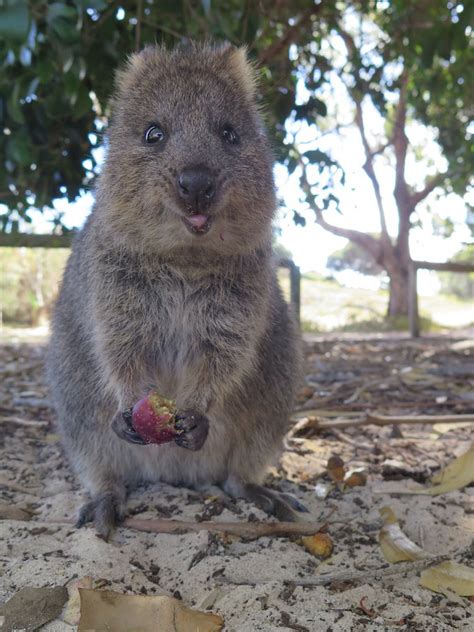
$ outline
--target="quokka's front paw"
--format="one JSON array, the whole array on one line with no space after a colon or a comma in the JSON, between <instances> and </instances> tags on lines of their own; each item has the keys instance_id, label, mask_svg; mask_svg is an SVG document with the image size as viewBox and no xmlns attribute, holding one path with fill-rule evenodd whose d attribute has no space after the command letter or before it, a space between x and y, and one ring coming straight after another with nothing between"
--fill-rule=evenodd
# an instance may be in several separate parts
<instances>
[{"instance_id":1,"label":"quokka's front paw","mask_svg":"<svg viewBox=\"0 0 474 632\"><path fill-rule=\"evenodd\" d=\"M146 445L145 441L135 430L132 425L132 413L131 409L126 409L128 410L118 412L114 417L111 424L111 428L119 438L131 443L141 445Z\"/></svg>"},{"instance_id":2,"label":"quokka's front paw","mask_svg":"<svg viewBox=\"0 0 474 632\"><path fill-rule=\"evenodd\" d=\"M181 410L176 415L176 422L175 427L178 432L175 442L178 446L194 451L200 450L204 444L208 435L209 427L209 422L207 417L191 410Z\"/></svg>"}]
</instances>

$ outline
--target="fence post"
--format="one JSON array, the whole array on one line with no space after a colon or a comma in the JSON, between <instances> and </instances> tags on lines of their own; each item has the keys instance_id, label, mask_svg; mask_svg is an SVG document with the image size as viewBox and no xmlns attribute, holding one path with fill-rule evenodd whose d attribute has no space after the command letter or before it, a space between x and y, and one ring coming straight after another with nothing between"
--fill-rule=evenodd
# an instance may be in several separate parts
<instances>
[{"instance_id":1,"label":"fence post","mask_svg":"<svg viewBox=\"0 0 474 632\"><path fill-rule=\"evenodd\" d=\"M300 311L301 289L301 277L300 268L293 262L291 262L290 269L290 291L291 301L293 305L298 325L300 324Z\"/></svg>"},{"instance_id":2,"label":"fence post","mask_svg":"<svg viewBox=\"0 0 474 632\"><path fill-rule=\"evenodd\" d=\"M415 338L419 337L420 333L419 322L418 307L417 284L417 271L418 271L416 263L410 261L409 272L408 301L409 313L409 325L411 337Z\"/></svg>"}]
</instances>

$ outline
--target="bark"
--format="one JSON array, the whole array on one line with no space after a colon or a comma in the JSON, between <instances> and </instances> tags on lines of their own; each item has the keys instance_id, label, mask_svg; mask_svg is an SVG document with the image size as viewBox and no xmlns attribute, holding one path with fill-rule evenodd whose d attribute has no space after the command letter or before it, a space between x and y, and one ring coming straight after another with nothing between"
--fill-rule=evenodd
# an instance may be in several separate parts
<instances>
[{"instance_id":1,"label":"bark","mask_svg":"<svg viewBox=\"0 0 474 632\"><path fill-rule=\"evenodd\" d=\"M389 282L389 300L387 312L387 317L408 316L408 272L401 268L396 267L391 270L388 270Z\"/></svg>"}]
</instances>

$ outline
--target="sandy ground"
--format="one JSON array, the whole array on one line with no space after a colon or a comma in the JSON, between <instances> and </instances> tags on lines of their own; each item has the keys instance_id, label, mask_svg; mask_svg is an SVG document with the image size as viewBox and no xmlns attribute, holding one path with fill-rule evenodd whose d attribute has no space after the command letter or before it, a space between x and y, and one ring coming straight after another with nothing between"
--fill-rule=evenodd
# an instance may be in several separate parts
<instances>
[{"instance_id":1,"label":"sandy ground","mask_svg":"<svg viewBox=\"0 0 474 632\"><path fill-rule=\"evenodd\" d=\"M153 534L119 528L108 544L97 537L92 528L74 529L70 524L82 500L82 494L65 461L46 400L47 394L41 375L43 347L40 336L32 342L11 340L1 346L3 382L0 404L2 436L0 483L3 507L19 507L35 512L31 521L5 519L0 522L1 597L6 600L25 586L59 586L90 575L95 586L132 594L162 594L178 596L188 606L221 614L227 631L361 631L400 630L440 632L451 630L474 630L473 603L466 598L434 593L419 586L419 572L406 572L372 580L370 570L388 566L379 549L380 508L388 504L397 515L407 536L432 555L446 554L472 566L472 542L474 531L474 487L436 497L390 494L395 479L425 481L428 475L468 449L472 435L468 426L434 434L432 426L401 427L401 432L372 426L323 433L287 443L289 447L269 477L270 486L295 493L311 511L308 519L323 520L331 512L327 529L334 542L334 554L323 562L305 550L297 539L269 537L249 541L202 532L179 535ZM128 503L129 513L140 518L210 519L234 521L267 520L265 513L243 501L223 503L185 489L158 485L133 492ZM313 487L324 479L328 457L339 454L348 466L364 466L368 472L367 485L346 491L334 490L323 501L317 498ZM346 570L365 571L367 580L335 582L327 586L305 587L296 585L300 579ZM327 358L326 348L313 341L308 347L309 364ZM77 628L58 619L40 629L50 632L70 631ZM45 426L23 426L20 420L45 421Z\"/></svg>"}]
</instances>

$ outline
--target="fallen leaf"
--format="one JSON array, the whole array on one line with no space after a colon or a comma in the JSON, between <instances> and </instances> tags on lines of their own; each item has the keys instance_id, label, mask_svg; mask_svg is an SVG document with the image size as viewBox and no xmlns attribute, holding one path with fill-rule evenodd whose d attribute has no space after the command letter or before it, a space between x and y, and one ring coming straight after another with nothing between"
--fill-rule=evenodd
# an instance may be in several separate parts
<instances>
[{"instance_id":1,"label":"fallen leaf","mask_svg":"<svg viewBox=\"0 0 474 632\"><path fill-rule=\"evenodd\" d=\"M392 486L389 491L386 487L384 490L374 489L375 493L389 493L406 494L410 495L415 494L420 494L436 496L445 493L461 489L474 482L474 443L467 452L452 461L448 466L432 477L431 482L435 484L433 487L406 487L404 484Z\"/></svg>"},{"instance_id":2,"label":"fallen leaf","mask_svg":"<svg viewBox=\"0 0 474 632\"><path fill-rule=\"evenodd\" d=\"M367 475L366 470L360 469L348 472L344 480L344 485L351 488L359 486L365 486L367 482Z\"/></svg>"},{"instance_id":3,"label":"fallen leaf","mask_svg":"<svg viewBox=\"0 0 474 632\"><path fill-rule=\"evenodd\" d=\"M68 597L67 591L65 587L42 587L38 588L30 587L26 587L17 592L0 610L4 618L2 632L10 632L14 630L21 630L21 632L33 632L59 616Z\"/></svg>"},{"instance_id":4,"label":"fallen leaf","mask_svg":"<svg viewBox=\"0 0 474 632\"><path fill-rule=\"evenodd\" d=\"M474 569L465 565L449 560L438 565L427 569L421 572L420 581L420 585L433 591L443 593L450 590L461 596L465 596L469 597L474 595Z\"/></svg>"},{"instance_id":5,"label":"fallen leaf","mask_svg":"<svg viewBox=\"0 0 474 632\"><path fill-rule=\"evenodd\" d=\"M337 455L332 455L328 460L327 467L327 471L330 479L337 483L342 482L345 476L345 472L344 463L341 457Z\"/></svg>"},{"instance_id":6,"label":"fallen leaf","mask_svg":"<svg viewBox=\"0 0 474 632\"><path fill-rule=\"evenodd\" d=\"M426 557L426 553L406 536L401 529L395 514L390 507L381 507L380 513L384 521L384 523L379 533L379 541L383 555L388 562L393 563L404 561L412 561Z\"/></svg>"},{"instance_id":7,"label":"fallen leaf","mask_svg":"<svg viewBox=\"0 0 474 632\"><path fill-rule=\"evenodd\" d=\"M331 537L325 533L316 533L315 535L303 537L301 541L304 546L309 552L318 557L324 559L328 558L332 554L334 546Z\"/></svg>"},{"instance_id":8,"label":"fallen leaf","mask_svg":"<svg viewBox=\"0 0 474 632\"><path fill-rule=\"evenodd\" d=\"M452 489L458 489L465 486L474 481L474 442L467 452L457 458L446 467L432 477L430 482L440 486L447 486L458 485Z\"/></svg>"},{"instance_id":9,"label":"fallen leaf","mask_svg":"<svg viewBox=\"0 0 474 632\"><path fill-rule=\"evenodd\" d=\"M69 598L61 614L61 620L71 625L78 625L80 618L80 599L79 588L93 588L93 579L90 575L74 580L67 585L67 587Z\"/></svg>"},{"instance_id":10,"label":"fallen leaf","mask_svg":"<svg viewBox=\"0 0 474 632\"><path fill-rule=\"evenodd\" d=\"M211 613L205 613L188 608L180 601L174 598L163 596L126 595L110 591L99 591L79 588L81 603L81 618L77 632L104 632L112 630L116 632L155 632L177 632L219 632L224 624L222 617Z\"/></svg>"}]
</instances>

